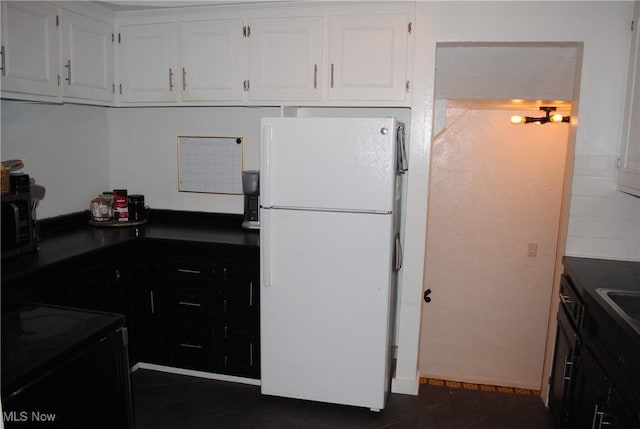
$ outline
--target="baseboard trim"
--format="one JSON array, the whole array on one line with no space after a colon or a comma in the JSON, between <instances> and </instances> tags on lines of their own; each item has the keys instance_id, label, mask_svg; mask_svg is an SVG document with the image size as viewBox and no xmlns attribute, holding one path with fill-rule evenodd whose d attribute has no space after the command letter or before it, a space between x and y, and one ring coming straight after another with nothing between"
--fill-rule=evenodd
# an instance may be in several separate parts
<instances>
[{"instance_id":1,"label":"baseboard trim","mask_svg":"<svg viewBox=\"0 0 640 429\"><path fill-rule=\"evenodd\" d=\"M396 393L417 396L419 391L419 378L417 374L415 379L397 378L392 378L391 391L392 393Z\"/></svg>"},{"instance_id":2,"label":"baseboard trim","mask_svg":"<svg viewBox=\"0 0 640 429\"><path fill-rule=\"evenodd\" d=\"M179 368L161 365L139 362L132 367L131 372L141 369L153 370L155 371L196 377L221 381L225 381L245 384L259 386L261 385L261 380L215 373Z\"/></svg>"}]
</instances>

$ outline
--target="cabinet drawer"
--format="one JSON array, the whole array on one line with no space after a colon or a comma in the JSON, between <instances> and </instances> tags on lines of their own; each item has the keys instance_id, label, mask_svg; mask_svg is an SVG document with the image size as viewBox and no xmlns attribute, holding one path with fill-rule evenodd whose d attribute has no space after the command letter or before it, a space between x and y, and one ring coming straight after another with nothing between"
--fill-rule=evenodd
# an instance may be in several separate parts
<instances>
[{"instance_id":1,"label":"cabinet drawer","mask_svg":"<svg viewBox=\"0 0 640 429\"><path fill-rule=\"evenodd\" d=\"M208 263L203 261L185 260L165 260L164 263L165 280L168 286L175 286L188 285L192 287L197 287L207 289L213 288L215 285L216 272L214 263Z\"/></svg>"},{"instance_id":2,"label":"cabinet drawer","mask_svg":"<svg viewBox=\"0 0 640 429\"><path fill-rule=\"evenodd\" d=\"M169 349L170 363L178 367L201 370L216 370L215 349L215 331L213 327L201 326L192 326L179 325L169 328Z\"/></svg>"},{"instance_id":3,"label":"cabinet drawer","mask_svg":"<svg viewBox=\"0 0 640 429\"><path fill-rule=\"evenodd\" d=\"M170 312L179 313L187 315L212 315L215 311L215 294L212 292L193 289L167 289L165 293L167 297L167 307Z\"/></svg>"}]
</instances>

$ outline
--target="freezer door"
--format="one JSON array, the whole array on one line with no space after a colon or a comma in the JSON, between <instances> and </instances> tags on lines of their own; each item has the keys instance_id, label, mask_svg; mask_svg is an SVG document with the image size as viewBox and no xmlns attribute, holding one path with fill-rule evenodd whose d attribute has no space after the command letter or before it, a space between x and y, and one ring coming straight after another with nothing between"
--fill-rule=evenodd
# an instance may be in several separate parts
<instances>
[{"instance_id":1,"label":"freezer door","mask_svg":"<svg viewBox=\"0 0 640 429\"><path fill-rule=\"evenodd\" d=\"M261 198L263 207L294 207L336 210L354 210L388 212L392 211L396 168L396 121L391 118L262 118L261 163Z\"/></svg>"},{"instance_id":2,"label":"freezer door","mask_svg":"<svg viewBox=\"0 0 640 429\"><path fill-rule=\"evenodd\" d=\"M390 311L392 287L392 215L333 212L314 212L263 209L261 237L262 286L261 291L261 389L264 394L383 409L390 379Z\"/></svg>"}]
</instances>

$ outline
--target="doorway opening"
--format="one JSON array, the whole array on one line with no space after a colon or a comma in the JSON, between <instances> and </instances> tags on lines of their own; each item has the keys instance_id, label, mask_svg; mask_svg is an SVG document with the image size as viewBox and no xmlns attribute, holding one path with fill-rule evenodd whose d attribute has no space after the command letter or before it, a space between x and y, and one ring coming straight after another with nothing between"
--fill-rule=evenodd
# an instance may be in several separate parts
<instances>
[{"instance_id":1,"label":"doorway opening","mask_svg":"<svg viewBox=\"0 0 640 429\"><path fill-rule=\"evenodd\" d=\"M581 53L580 44L521 43L499 44L446 44L437 45L436 99L432 142L425 264L425 288L431 289L432 302L423 306L420 343L419 370L423 377L541 390L549 341L554 334L549 328L553 316L556 278L567 229L565 220L571 171ZM573 123L537 125L514 125L509 122L512 115L539 116L539 107L553 105L560 113L573 117Z\"/></svg>"}]
</instances>

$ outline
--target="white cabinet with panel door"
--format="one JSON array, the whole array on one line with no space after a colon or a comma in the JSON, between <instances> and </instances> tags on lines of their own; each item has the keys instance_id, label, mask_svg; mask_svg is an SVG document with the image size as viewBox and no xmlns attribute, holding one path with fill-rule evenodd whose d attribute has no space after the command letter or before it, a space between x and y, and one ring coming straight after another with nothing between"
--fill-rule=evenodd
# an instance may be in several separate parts
<instances>
[{"instance_id":1,"label":"white cabinet with panel door","mask_svg":"<svg viewBox=\"0 0 640 429\"><path fill-rule=\"evenodd\" d=\"M163 23L137 24L119 26L119 77L117 90L120 94L120 99L122 103L135 102L153 102L157 103L178 102L180 90L178 67L177 38L177 24L173 22Z\"/></svg>"},{"instance_id":2,"label":"white cabinet with panel door","mask_svg":"<svg viewBox=\"0 0 640 429\"><path fill-rule=\"evenodd\" d=\"M250 20L249 27L250 65L248 91L250 100L279 100L320 101L322 96L323 38L324 17L312 17L257 18Z\"/></svg>"},{"instance_id":3,"label":"white cabinet with panel door","mask_svg":"<svg viewBox=\"0 0 640 429\"><path fill-rule=\"evenodd\" d=\"M3 97L9 92L58 97L60 93L59 84L59 41L57 29L57 7L53 4L42 2L6 2L2 1L2 39L1 58L2 76L1 81Z\"/></svg>"},{"instance_id":4,"label":"white cabinet with panel door","mask_svg":"<svg viewBox=\"0 0 640 429\"><path fill-rule=\"evenodd\" d=\"M246 65L246 51L243 30L243 21L239 19L187 21L181 23L181 69L182 101L242 101L245 97Z\"/></svg>"},{"instance_id":5,"label":"white cabinet with panel door","mask_svg":"<svg viewBox=\"0 0 640 429\"><path fill-rule=\"evenodd\" d=\"M636 1L634 5L634 15L632 27L633 31L632 36L631 50L629 60L629 69L627 89L627 95L623 128L623 137L619 162L618 179L618 189L640 197L640 122L637 118L640 118L640 28L640 2Z\"/></svg>"},{"instance_id":6,"label":"white cabinet with panel door","mask_svg":"<svg viewBox=\"0 0 640 429\"><path fill-rule=\"evenodd\" d=\"M329 38L329 83L328 100L405 101L408 93L407 63L410 22L406 14L377 14L375 15L343 15L330 17Z\"/></svg>"},{"instance_id":7,"label":"white cabinet with panel door","mask_svg":"<svg viewBox=\"0 0 640 429\"><path fill-rule=\"evenodd\" d=\"M113 28L112 24L68 10L62 9L61 14L62 55L63 65L63 97L110 102L113 100Z\"/></svg>"}]
</instances>

